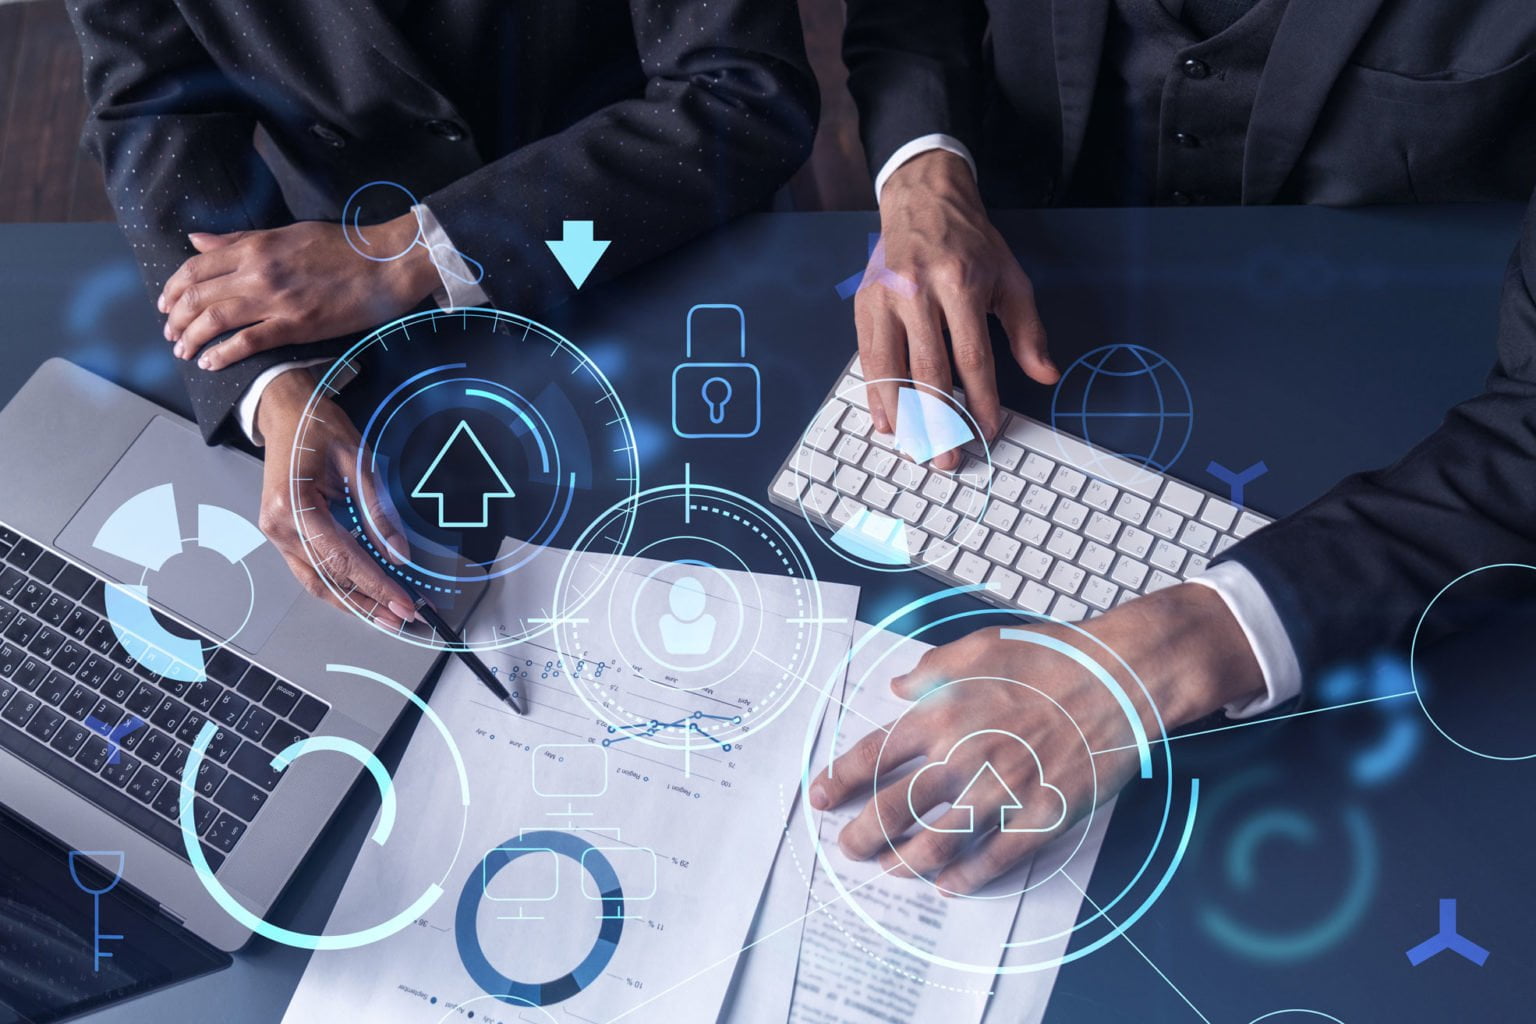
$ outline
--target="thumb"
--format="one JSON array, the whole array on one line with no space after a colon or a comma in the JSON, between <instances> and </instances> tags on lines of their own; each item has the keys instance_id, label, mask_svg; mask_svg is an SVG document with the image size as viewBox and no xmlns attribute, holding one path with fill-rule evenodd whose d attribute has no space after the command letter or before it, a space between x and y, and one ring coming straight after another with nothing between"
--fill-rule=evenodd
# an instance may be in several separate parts
<instances>
[{"instance_id":1,"label":"thumb","mask_svg":"<svg viewBox=\"0 0 1536 1024\"><path fill-rule=\"evenodd\" d=\"M929 650L910 671L891 680L891 689L898 696L910 701L915 701L951 680L952 675L947 665L947 659L942 652L946 649L941 647Z\"/></svg>"},{"instance_id":2,"label":"thumb","mask_svg":"<svg viewBox=\"0 0 1536 1024\"><path fill-rule=\"evenodd\" d=\"M225 234L216 234L204 232L193 232L188 234L188 240L201 254L225 247L240 240L250 232L237 231Z\"/></svg>"}]
</instances>

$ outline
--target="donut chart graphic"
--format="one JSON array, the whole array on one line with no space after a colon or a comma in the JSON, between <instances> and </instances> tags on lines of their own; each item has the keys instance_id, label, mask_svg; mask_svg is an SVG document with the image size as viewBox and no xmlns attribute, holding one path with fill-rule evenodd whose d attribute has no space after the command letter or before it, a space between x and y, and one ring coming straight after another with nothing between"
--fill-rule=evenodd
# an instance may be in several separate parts
<instances>
[{"instance_id":1,"label":"donut chart graphic","mask_svg":"<svg viewBox=\"0 0 1536 1024\"><path fill-rule=\"evenodd\" d=\"M624 921L624 896L616 871L598 848L570 833L555 831L533 831L509 839L478 862L464 884L456 912L455 931L460 958L472 979L489 995L521 1005L546 1006L565 1001L580 992L601 975L617 948ZM571 859L592 876L596 894L590 897L601 901L601 926L593 947L574 969L547 982L522 982L507 977L487 960L478 936L477 915L487 885L497 872L524 855L547 852Z\"/></svg>"},{"instance_id":2,"label":"donut chart graphic","mask_svg":"<svg viewBox=\"0 0 1536 1024\"><path fill-rule=\"evenodd\" d=\"M138 584L108 584L103 597L109 623L120 644L134 660L147 669L180 681L199 682L205 678L204 652L198 639L171 634L156 618L149 603L149 588L143 580L185 550L186 541L179 521L173 484L167 483L140 492L117 507L99 529L93 541L94 548L138 566L145 571ZM241 566L245 558L266 541L262 532L245 518L221 506L197 505L197 530L190 543L217 552L232 565Z\"/></svg>"}]
</instances>

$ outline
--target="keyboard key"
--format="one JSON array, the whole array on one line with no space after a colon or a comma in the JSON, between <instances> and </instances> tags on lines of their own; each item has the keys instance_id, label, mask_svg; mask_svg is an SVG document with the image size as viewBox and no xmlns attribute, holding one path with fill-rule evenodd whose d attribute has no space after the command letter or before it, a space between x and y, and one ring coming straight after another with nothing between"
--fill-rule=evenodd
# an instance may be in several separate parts
<instances>
[{"instance_id":1,"label":"keyboard key","mask_svg":"<svg viewBox=\"0 0 1536 1024\"><path fill-rule=\"evenodd\" d=\"M68 615L60 627L61 631L76 640L82 642L101 621L99 617L84 607L77 606Z\"/></svg>"},{"instance_id":2,"label":"keyboard key","mask_svg":"<svg viewBox=\"0 0 1536 1024\"><path fill-rule=\"evenodd\" d=\"M100 616L105 615L105 586L102 581L93 579L83 596L79 599L82 606Z\"/></svg>"},{"instance_id":3,"label":"keyboard key","mask_svg":"<svg viewBox=\"0 0 1536 1024\"><path fill-rule=\"evenodd\" d=\"M84 640L84 645L99 654L105 656L109 655L118 645L116 634L109 622L103 620L98 622Z\"/></svg>"},{"instance_id":4,"label":"keyboard key","mask_svg":"<svg viewBox=\"0 0 1536 1024\"><path fill-rule=\"evenodd\" d=\"M1086 483L1087 479L1085 474L1068 466L1061 466L1057 470L1050 482L1050 488L1065 496L1074 498L1079 494Z\"/></svg>"},{"instance_id":5,"label":"keyboard key","mask_svg":"<svg viewBox=\"0 0 1536 1024\"><path fill-rule=\"evenodd\" d=\"M99 772L106 763L110 752L108 743L99 736L91 734L74 757L75 762L88 771L94 773Z\"/></svg>"},{"instance_id":6,"label":"keyboard key","mask_svg":"<svg viewBox=\"0 0 1536 1024\"><path fill-rule=\"evenodd\" d=\"M1136 559L1145 558L1154 539L1150 534L1134 527L1127 527L1122 532L1114 547Z\"/></svg>"},{"instance_id":7,"label":"keyboard key","mask_svg":"<svg viewBox=\"0 0 1536 1024\"><path fill-rule=\"evenodd\" d=\"M845 403L834 400L826 404L808 428L804 437L802 450L824 453L830 451L840 435L836 425L847 407Z\"/></svg>"},{"instance_id":8,"label":"keyboard key","mask_svg":"<svg viewBox=\"0 0 1536 1024\"><path fill-rule=\"evenodd\" d=\"M208 844L225 854L231 853L247 828L245 823L228 813L221 813L204 838Z\"/></svg>"},{"instance_id":9,"label":"keyboard key","mask_svg":"<svg viewBox=\"0 0 1536 1024\"><path fill-rule=\"evenodd\" d=\"M1114 515L1121 520L1136 526L1141 525L1151 508L1149 502L1135 495L1127 493L1121 496L1114 509Z\"/></svg>"},{"instance_id":10,"label":"keyboard key","mask_svg":"<svg viewBox=\"0 0 1536 1024\"><path fill-rule=\"evenodd\" d=\"M62 710L71 718L82 721L92 710L99 699L93 691L81 684L74 683L70 691L59 705Z\"/></svg>"},{"instance_id":11,"label":"keyboard key","mask_svg":"<svg viewBox=\"0 0 1536 1024\"><path fill-rule=\"evenodd\" d=\"M1019 541L1005 534L997 533L991 536L984 550L985 557L994 562L1004 566L1011 565L1017 557L1022 546Z\"/></svg>"},{"instance_id":12,"label":"keyboard key","mask_svg":"<svg viewBox=\"0 0 1536 1024\"><path fill-rule=\"evenodd\" d=\"M1034 452L1029 452L1019 469L1019 474L1027 480L1037 484L1044 484L1050 477L1055 465L1052 461Z\"/></svg>"},{"instance_id":13,"label":"keyboard key","mask_svg":"<svg viewBox=\"0 0 1536 1024\"><path fill-rule=\"evenodd\" d=\"M37 612L38 617L44 622L51 626L59 626L73 609L75 606L72 601L59 594L52 594Z\"/></svg>"},{"instance_id":14,"label":"keyboard key","mask_svg":"<svg viewBox=\"0 0 1536 1024\"><path fill-rule=\"evenodd\" d=\"M1200 520L1218 531L1225 531L1229 529L1236 517L1237 511L1236 507L1226 502L1216 498L1211 498L1204 509L1200 514Z\"/></svg>"},{"instance_id":15,"label":"keyboard key","mask_svg":"<svg viewBox=\"0 0 1536 1024\"><path fill-rule=\"evenodd\" d=\"M142 761L130 754L120 752L114 762L110 754L105 765L101 770L101 777L119 788L126 787L133 777L142 766Z\"/></svg>"},{"instance_id":16,"label":"keyboard key","mask_svg":"<svg viewBox=\"0 0 1536 1024\"><path fill-rule=\"evenodd\" d=\"M1031 485L1027 490L1022 501L1023 508L1041 517L1048 516L1055 504L1056 496L1044 488L1037 485Z\"/></svg>"},{"instance_id":17,"label":"keyboard key","mask_svg":"<svg viewBox=\"0 0 1536 1024\"><path fill-rule=\"evenodd\" d=\"M101 687L100 692L109 699L120 704L126 704L139 683L138 679L130 673L121 668L114 667Z\"/></svg>"},{"instance_id":18,"label":"keyboard key","mask_svg":"<svg viewBox=\"0 0 1536 1024\"><path fill-rule=\"evenodd\" d=\"M1113 544L1114 540L1120 529L1120 523L1112 517L1101 512L1093 512L1084 527L1084 532L1087 536L1100 543L1106 545Z\"/></svg>"},{"instance_id":19,"label":"keyboard key","mask_svg":"<svg viewBox=\"0 0 1536 1024\"><path fill-rule=\"evenodd\" d=\"M73 757L92 734L88 729L79 723L66 720L49 745L53 749L66 757Z\"/></svg>"},{"instance_id":20,"label":"keyboard key","mask_svg":"<svg viewBox=\"0 0 1536 1024\"><path fill-rule=\"evenodd\" d=\"M803 505L806 510L817 515L826 515L834 505L837 497L834 491L820 483L812 483L803 500Z\"/></svg>"},{"instance_id":21,"label":"keyboard key","mask_svg":"<svg viewBox=\"0 0 1536 1024\"><path fill-rule=\"evenodd\" d=\"M1010 473L997 473L993 481L992 494L994 501L999 501L1012 505L1017 503L1025 488L1025 481L1021 478Z\"/></svg>"},{"instance_id":22,"label":"keyboard key","mask_svg":"<svg viewBox=\"0 0 1536 1024\"><path fill-rule=\"evenodd\" d=\"M54 587L73 601L79 601L90 589L95 580L93 576L78 567L67 564L54 581Z\"/></svg>"},{"instance_id":23,"label":"keyboard key","mask_svg":"<svg viewBox=\"0 0 1536 1024\"><path fill-rule=\"evenodd\" d=\"M1237 542L1236 538L1229 535L1223 535L1218 538L1214 547L1211 553L1212 558L1221 554Z\"/></svg>"},{"instance_id":24,"label":"keyboard key","mask_svg":"<svg viewBox=\"0 0 1536 1024\"><path fill-rule=\"evenodd\" d=\"M6 630L4 635L6 640L20 647L25 647L43 626L38 620L26 614L17 616Z\"/></svg>"},{"instance_id":25,"label":"keyboard key","mask_svg":"<svg viewBox=\"0 0 1536 1024\"><path fill-rule=\"evenodd\" d=\"M1185 578L1190 578L1204 572L1209 564L1209 559L1201 555L1191 555L1185 565L1184 574Z\"/></svg>"},{"instance_id":26,"label":"keyboard key","mask_svg":"<svg viewBox=\"0 0 1536 1024\"><path fill-rule=\"evenodd\" d=\"M210 712L210 717L229 727L233 727L240 721L241 717L249 706L249 702L232 691L226 691L221 696Z\"/></svg>"},{"instance_id":27,"label":"keyboard key","mask_svg":"<svg viewBox=\"0 0 1536 1024\"><path fill-rule=\"evenodd\" d=\"M1063 498L1058 503L1056 508L1051 517L1053 521L1070 530L1076 531L1081 528L1086 519L1088 511L1087 507L1071 499Z\"/></svg>"},{"instance_id":28,"label":"keyboard key","mask_svg":"<svg viewBox=\"0 0 1536 1024\"><path fill-rule=\"evenodd\" d=\"M937 570L948 570L959 550L956 545L947 540L935 538L923 549L921 562Z\"/></svg>"},{"instance_id":29,"label":"keyboard key","mask_svg":"<svg viewBox=\"0 0 1536 1024\"><path fill-rule=\"evenodd\" d=\"M1176 480L1168 479L1158 500L1161 504L1170 508L1188 518L1196 516L1205 500L1204 494Z\"/></svg>"},{"instance_id":30,"label":"keyboard key","mask_svg":"<svg viewBox=\"0 0 1536 1024\"><path fill-rule=\"evenodd\" d=\"M1025 513L1016 524L1013 530L1013 535L1025 543L1035 545L1042 545L1049 533L1051 526L1046 520L1032 513Z\"/></svg>"},{"instance_id":31,"label":"keyboard key","mask_svg":"<svg viewBox=\"0 0 1536 1024\"><path fill-rule=\"evenodd\" d=\"M1084 547L1077 558L1077 564L1093 573L1101 575L1107 575L1116 555L1108 548L1094 541L1089 541Z\"/></svg>"},{"instance_id":32,"label":"keyboard key","mask_svg":"<svg viewBox=\"0 0 1536 1024\"><path fill-rule=\"evenodd\" d=\"M1057 526L1053 531L1046 545L1046 550L1058 558L1070 560L1075 558L1083 542L1081 536Z\"/></svg>"},{"instance_id":33,"label":"keyboard key","mask_svg":"<svg viewBox=\"0 0 1536 1024\"><path fill-rule=\"evenodd\" d=\"M1183 524L1183 520L1175 513L1165 508L1155 508L1146 523L1146 528L1155 535L1170 540L1178 534Z\"/></svg>"},{"instance_id":34,"label":"keyboard key","mask_svg":"<svg viewBox=\"0 0 1536 1024\"><path fill-rule=\"evenodd\" d=\"M939 473L935 473L930 475L921 490L922 496L933 502L944 503L950 500L958 488L957 482L951 477Z\"/></svg>"},{"instance_id":35,"label":"keyboard key","mask_svg":"<svg viewBox=\"0 0 1536 1024\"><path fill-rule=\"evenodd\" d=\"M955 576L966 583L975 584L982 582L992 567L986 560L969 551L964 551L959 554L953 571Z\"/></svg>"},{"instance_id":36,"label":"keyboard key","mask_svg":"<svg viewBox=\"0 0 1536 1024\"><path fill-rule=\"evenodd\" d=\"M8 564L26 572L44 551L42 547L29 539L20 538L5 559Z\"/></svg>"},{"instance_id":37,"label":"keyboard key","mask_svg":"<svg viewBox=\"0 0 1536 1024\"><path fill-rule=\"evenodd\" d=\"M1186 556L1183 550L1165 540L1158 540L1154 546L1149 559L1153 566L1170 574L1177 574L1182 566Z\"/></svg>"},{"instance_id":38,"label":"keyboard key","mask_svg":"<svg viewBox=\"0 0 1536 1024\"><path fill-rule=\"evenodd\" d=\"M26 657L12 677L17 686L35 693L50 672L45 664L32 657ZM49 703L57 703L56 700Z\"/></svg>"},{"instance_id":39,"label":"keyboard key","mask_svg":"<svg viewBox=\"0 0 1536 1024\"><path fill-rule=\"evenodd\" d=\"M873 423L871 416L863 407L853 406L845 413L840 422L841 428L850 434L862 437L871 430ZM862 392L863 388L858 388L857 391Z\"/></svg>"},{"instance_id":40,"label":"keyboard key","mask_svg":"<svg viewBox=\"0 0 1536 1024\"><path fill-rule=\"evenodd\" d=\"M149 764L158 766L162 764L170 753L175 749L176 743L171 737L156 729L145 729L139 731L147 735L135 749L136 755Z\"/></svg>"},{"instance_id":41,"label":"keyboard key","mask_svg":"<svg viewBox=\"0 0 1536 1024\"><path fill-rule=\"evenodd\" d=\"M178 700L170 696L166 696L149 718L152 723L167 733L176 734L181 727L189 709Z\"/></svg>"},{"instance_id":42,"label":"keyboard key","mask_svg":"<svg viewBox=\"0 0 1536 1024\"><path fill-rule=\"evenodd\" d=\"M805 485L805 480L796 474L786 471L780 475L774 485L773 493L790 502L797 502Z\"/></svg>"},{"instance_id":43,"label":"keyboard key","mask_svg":"<svg viewBox=\"0 0 1536 1024\"><path fill-rule=\"evenodd\" d=\"M11 605L0 605L0 635L4 631L20 612Z\"/></svg>"},{"instance_id":44,"label":"keyboard key","mask_svg":"<svg viewBox=\"0 0 1536 1024\"><path fill-rule=\"evenodd\" d=\"M845 434L840 437L833 450L832 454L839 460L845 463L852 464L858 463L869 449L869 444L860 437L849 434Z\"/></svg>"},{"instance_id":45,"label":"keyboard key","mask_svg":"<svg viewBox=\"0 0 1536 1024\"><path fill-rule=\"evenodd\" d=\"M1111 509L1120 492L1113 486L1099 479L1092 479L1078 497L1085 504L1092 508L1101 512L1106 512Z\"/></svg>"},{"instance_id":46,"label":"keyboard key","mask_svg":"<svg viewBox=\"0 0 1536 1024\"><path fill-rule=\"evenodd\" d=\"M918 491L926 480L929 474L925 468L913 462L905 460L899 460L889 476L890 482L899 489L914 492Z\"/></svg>"},{"instance_id":47,"label":"keyboard key","mask_svg":"<svg viewBox=\"0 0 1536 1024\"><path fill-rule=\"evenodd\" d=\"M46 584L52 584L66 564L65 560L52 552L44 551L28 571L32 577Z\"/></svg>"},{"instance_id":48,"label":"keyboard key","mask_svg":"<svg viewBox=\"0 0 1536 1024\"><path fill-rule=\"evenodd\" d=\"M951 510L938 505L933 505L929 509L922 522L923 529L935 535L947 537L952 533L959 522L959 516Z\"/></svg>"},{"instance_id":49,"label":"keyboard key","mask_svg":"<svg viewBox=\"0 0 1536 1024\"><path fill-rule=\"evenodd\" d=\"M263 700L263 706L276 715L280 716L288 714L297 703L301 695L297 688L284 681L276 681L272 689Z\"/></svg>"},{"instance_id":50,"label":"keyboard key","mask_svg":"<svg viewBox=\"0 0 1536 1024\"><path fill-rule=\"evenodd\" d=\"M102 697L96 701L89 715L97 720L104 728L109 730L123 720L123 712L121 708ZM92 728L101 728L93 725Z\"/></svg>"},{"instance_id":51,"label":"keyboard key","mask_svg":"<svg viewBox=\"0 0 1536 1024\"><path fill-rule=\"evenodd\" d=\"M67 720L65 716L51 707L44 705L39 707L26 727L26 731L43 743L51 741L58 731Z\"/></svg>"},{"instance_id":52,"label":"keyboard key","mask_svg":"<svg viewBox=\"0 0 1536 1024\"><path fill-rule=\"evenodd\" d=\"M983 514L988 504L986 496L982 491L972 487L963 487L949 505L963 518L976 519Z\"/></svg>"},{"instance_id":53,"label":"keyboard key","mask_svg":"<svg viewBox=\"0 0 1536 1024\"><path fill-rule=\"evenodd\" d=\"M264 700L273 684L277 682L277 677L252 664L248 669L237 688L237 692L254 702Z\"/></svg>"},{"instance_id":54,"label":"keyboard key","mask_svg":"<svg viewBox=\"0 0 1536 1024\"><path fill-rule=\"evenodd\" d=\"M90 655L76 673L76 679L95 689L99 690L105 686L115 667L108 661L97 655Z\"/></svg>"},{"instance_id":55,"label":"keyboard key","mask_svg":"<svg viewBox=\"0 0 1536 1024\"><path fill-rule=\"evenodd\" d=\"M1144 589L1144 594L1149 594L1167 587L1176 585L1181 582L1178 578L1158 570L1154 570Z\"/></svg>"},{"instance_id":56,"label":"keyboard key","mask_svg":"<svg viewBox=\"0 0 1536 1024\"><path fill-rule=\"evenodd\" d=\"M872 478L862 494L862 500L872 508L883 511L889 508L890 504L900 492L885 480Z\"/></svg>"},{"instance_id":57,"label":"keyboard key","mask_svg":"<svg viewBox=\"0 0 1536 1024\"><path fill-rule=\"evenodd\" d=\"M1046 578L1054 559L1042 550L1032 546L1026 546L1015 563L1018 569L1026 575L1036 580L1042 580Z\"/></svg>"},{"instance_id":58,"label":"keyboard key","mask_svg":"<svg viewBox=\"0 0 1536 1024\"><path fill-rule=\"evenodd\" d=\"M282 773L273 768L271 764L273 754L256 744L247 742L242 744L229 762L229 767L235 772L247 779L266 792L272 791L283 777Z\"/></svg>"},{"instance_id":59,"label":"keyboard key","mask_svg":"<svg viewBox=\"0 0 1536 1024\"><path fill-rule=\"evenodd\" d=\"M898 495L891 507L891 512L908 524L916 524L920 522L924 513L928 507L928 503L914 493L906 492Z\"/></svg>"},{"instance_id":60,"label":"keyboard key","mask_svg":"<svg viewBox=\"0 0 1536 1024\"><path fill-rule=\"evenodd\" d=\"M1204 554L1209 551L1216 538L1215 531L1202 523L1191 521L1186 524L1179 538L1179 542L1182 546L1199 554Z\"/></svg>"},{"instance_id":61,"label":"keyboard key","mask_svg":"<svg viewBox=\"0 0 1536 1024\"><path fill-rule=\"evenodd\" d=\"M867 453L861 463L863 468L877 478L886 478L893 471L900 460L894 453L883 448L875 447Z\"/></svg>"},{"instance_id":62,"label":"keyboard key","mask_svg":"<svg viewBox=\"0 0 1536 1024\"><path fill-rule=\"evenodd\" d=\"M989 506L983 519L986 524L995 530L1002 531L1007 531L1012 529L1019 515L1019 510L1012 506L995 500Z\"/></svg>"},{"instance_id":63,"label":"keyboard key","mask_svg":"<svg viewBox=\"0 0 1536 1024\"><path fill-rule=\"evenodd\" d=\"M252 820L264 804L267 793L235 775L231 775L223 783L214 798L215 803L246 821Z\"/></svg>"},{"instance_id":64,"label":"keyboard key","mask_svg":"<svg viewBox=\"0 0 1536 1024\"><path fill-rule=\"evenodd\" d=\"M863 509L862 504L847 497L840 497L835 505L829 518L832 527L842 527L858 516Z\"/></svg>"},{"instance_id":65,"label":"keyboard key","mask_svg":"<svg viewBox=\"0 0 1536 1024\"><path fill-rule=\"evenodd\" d=\"M1016 599L1016 603L1025 610L1039 614L1044 614L1056 596L1053 591L1039 583L1032 580L1026 580Z\"/></svg>"},{"instance_id":66,"label":"keyboard key","mask_svg":"<svg viewBox=\"0 0 1536 1024\"><path fill-rule=\"evenodd\" d=\"M146 718L158 708L164 696L152 683L140 681L129 698L126 705L129 709L142 718Z\"/></svg>"},{"instance_id":67,"label":"keyboard key","mask_svg":"<svg viewBox=\"0 0 1536 1024\"><path fill-rule=\"evenodd\" d=\"M72 676L77 672L91 654L89 650L73 640L66 640L59 648L52 659L52 664L61 671Z\"/></svg>"},{"instance_id":68,"label":"keyboard key","mask_svg":"<svg viewBox=\"0 0 1536 1024\"><path fill-rule=\"evenodd\" d=\"M981 524L970 520L960 521L949 538L967 551L973 553L980 552L991 536L991 532Z\"/></svg>"},{"instance_id":69,"label":"keyboard key","mask_svg":"<svg viewBox=\"0 0 1536 1024\"><path fill-rule=\"evenodd\" d=\"M193 781L194 791L200 796L211 799L228 776L228 772L218 764L205 758L199 763L197 772Z\"/></svg>"},{"instance_id":70,"label":"keyboard key","mask_svg":"<svg viewBox=\"0 0 1536 1024\"><path fill-rule=\"evenodd\" d=\"M1239 517L1233 532L1238 539L1245 538L1266 524L1265 520L1245 510Z\"/></svg>"},{"instance_id":71,"label":"keyboard key","mask_svg":"<svg viewBox=\"0 0 1536 1024\"><path fill-rule=\"evenodd\" d=\"M868 475L850 465L843 465L837 471L833 480L834 489L851 496L857 496L869 479Z\"/></svg>"},{"instance_id":72,"label":"keyboard key","mask_svg":"<svg viewBox=\"0 0 1536 1024\"><path fill-rule=\"evenodd\" d=\"M293 744L309 737L306 733L287 721L277 721L260 745L270 754L276 754L284 751Z\"/></svg>"},{"instance_id":73,"label":"keyboard key","mask_svg":"<svg viewBox=\"0 0 1536 1024\"><path fill-rule=\"evenodd\" d=\"M1145 564L1122 554L1117 561L1111 574L1111 578L1124 587L1134 590L1139 590L1149 571L1149 567Z\"/></svg>"},{"instance_id":74,"label":"keyboard key","mask_svg":"<svg viewBox=\"0 0 1536 1024\"><path fill-rule=\"evenodd\" d=\"M6 567L0 574L0 597L8 601L13 601L23 588L30 582L25 573L13 567Z\"/></svg>"},{"instance_id":75,"label":"keyboard key","mask_svg":"<svg viewBox=\"0 0 1536 1024\"><path fill-rule=\"evenodd\" d=\"M1003 601L1012 601L1019 589L1022 579L1021 575L1001 566L996 566L986 580L989 591L997 598Z\"/></svg>"},{"instance_id":76,"label":"keyboard key","mask_svg":"<svg viewBox=\"0 0 1536 1024\"><path fill-rule=\"evenodd\" d=\"M1064 622L1076 622L1088 617L1089 611L1088 607L1080 602L1065 596L1058 596L1049 614L1053 617Z\"/></svg>"},{"instance_id":77,"label":"keyboard key","mask_svg":"<svg viewBox=\"0 0 1536 1024\"><path fill-rule=\"evenodd\" d=\"M146 805L155 799L166 784L167 778L153 768L146 765L139 768L127 787L128 794Z\"/></svg>"},{"instance_id":78,"label":"keyboard key","mask_svg":"<svg viewBox=\"0 0 1536 1024\"><path fill-rule=\"evenodd\" d=\"M1081 595L1082 600L1096 609L1103 610L1110 608L1119 592L1118 587L1099 576L1090 576L1082 588Z\"/></svg>"},{"instance_id":79,"label":"keyboard key","mask_svg":"<svg viewBox=\"0 0 1536 1024\"><path fill-rule=\"evenodd\" d=\"M236 686L250 666L245 659L228 647L217 649L207 660L206 676L231 688Z\"/></svg>"},{"instance_id":80,"label":"keyboard key","mask_svg":"<svg viewBox=\"0 0 1536 1024\"><path fill-rule=\"evenodd\" d=\"M28 650L42 660L49 661L55 656L65 641L63 635L50 627L43 626L28 645Z\"/></svg>"},{"instance_id":81,"label":"keyboard key","mask_svg":"<svg viewBox=\"0 0 1536 1024\"><path fill-rule=\"evenodd\" d=\"M1084 571L1076 566L1066 562L1058 561L1053 568L1047 581L1050 585L1060 593L1070 595L1075 594L1082 583L1086 575Z\"/></svg>"},{"instance_id":82,"label":"keyboard key","mask_svg":"<svg viewBox=\"0 0 1536 1024\"><path fill-rule=\"evenodd\" d=\"M47 587L37 581L29 581L18 594L15 600L16 605L28 613L36 613L46 601L52 595Z\"/></svg>"},{"instance_id":83,"label":"keyboard key","mask_svg":"<svg viewBox=\"0 0 1536 1024\"><path fill-rule=\"evenodd\" d=\"M991 454L992 463L1003 470L1011 471L1017 468L1026 453L1023 448L1009 441L1001 440L992 447Z\"/></svg>"}]
</instances>

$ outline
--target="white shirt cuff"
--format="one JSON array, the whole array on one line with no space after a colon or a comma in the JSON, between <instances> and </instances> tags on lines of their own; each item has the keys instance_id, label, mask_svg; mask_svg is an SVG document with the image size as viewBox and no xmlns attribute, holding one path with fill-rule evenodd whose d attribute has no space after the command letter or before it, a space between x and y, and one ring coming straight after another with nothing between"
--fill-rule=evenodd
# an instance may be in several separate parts
<instances>
[{"instance_id":1,"label":"white shirt cuff","mask_svg":"<svg viewBox=\"0 0 1536 1024\"><path fill-rule=\"evenodd\" d=\"M1230 718L1248 718L1267 712L1299 694L1301 689L1301 675L1298 657L1272 602L1250 570L1235 562L1221 562L1189 581L1212 588L1220 595L1242 630L1259 664L1266 688L1265 693L1241 704L1230 704L1224 709Z\"/></svg>"},{"instance_id":2,"label":"white shirt cuff","mask_svg":"<svg viewBox=\"0 0 1536 1024\"><path fill-rule=\"evenodd\" d=\"M274 379L291 370L307 368L332 362L331 358L321 358L294 361L275 365L262 372L252 383L238 403L236 412L240 428L255 446L264 446L264 440L256 424L256 416L262 394Z\"/></svg>"},{"instance_id":3,"label":"white shirt cuff","mask_svg":"<svg viewBox=\"0 0 1536 1024\"><path fill-rule=\"evenodd\" d=\"M968 165L974 178L977 174L976 164L967 147L956 138L942 133L933 133L916 138L899 147L884 164L875 179L874 187L877 205L884 185L889 178L900 166L921 154L935 150L946 151L961 157Z\"/></svg>"},{"instance_id":4,"label":"white shirt cuff","mask_svg":"<svg viewBox=\"0 0 1536 1024\"><path fill-rule=\"evenodd\" d=\"M484 270L477 263L472 267L461 252L454 247L445 230L430 209L424 203L412 207L421 228L423 243L440 275L441 287L433 296L438 305L444 307L474 307L488 304L488 296L480 285Z\"/></svg>"}]
</instances>

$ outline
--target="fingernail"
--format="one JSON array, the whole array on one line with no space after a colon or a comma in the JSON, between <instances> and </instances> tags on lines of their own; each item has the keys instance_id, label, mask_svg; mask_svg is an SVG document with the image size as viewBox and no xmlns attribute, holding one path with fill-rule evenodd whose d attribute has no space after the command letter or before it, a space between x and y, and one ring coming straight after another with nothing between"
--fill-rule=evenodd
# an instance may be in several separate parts
<instances>
[{"instance_id":1,"label":"fingernail","mask_svg":"<svg viewBox=\"0 0 1536 1024\"><path fill-rule=\"evenodd\" d=\"M167 341L174 341L175 339L173 335L172 328L168 322L163 328L163 335Z\"/></svg>"},{"instance_id":2,"label":"fingernail","mask_svg":"<svg viewBox=\"0 0 1536 1024\"><path fill-rule=\"evenodd\" d=\"M416 613L414 609L393 600L388 603L389 610L403 621L410 622L416 620Z\"/></svg>"},{"instance_id":3,"label":"fingernail","mask_svg":"<svg viewBox=\"0 0 1536 1024\"><path fill-rule=\"evenodd\" d=\"M211 357L205 356L198 360L198 365L205 370L211 370L213 367Z\"/></svg>"},{"instance_id":4,"label":"fingernail","mask_svg":"<svg viewBox=\"0 0 1536 1024\"><path fill-rule=\"evenodd\" d=\"M157 308L162 314L168 312L168 305L165 295L162 293L157 300Z\"/></svg>"}]
</instances>

